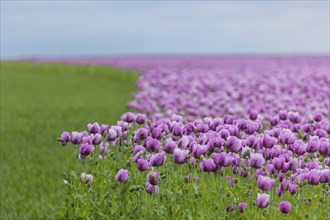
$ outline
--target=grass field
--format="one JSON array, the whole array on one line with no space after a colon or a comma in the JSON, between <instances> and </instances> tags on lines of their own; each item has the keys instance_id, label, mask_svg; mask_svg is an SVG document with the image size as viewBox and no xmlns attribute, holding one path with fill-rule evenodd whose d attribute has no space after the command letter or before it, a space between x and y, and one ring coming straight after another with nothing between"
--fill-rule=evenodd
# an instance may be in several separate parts
<instances>
[{"instance_id":1,"label":"grass field","mask_svg":"<svg viewBox=\"0 0 330 220\"><path fill-rule=\"evenodd\" d=\"M56 64L37 64L17 62L1 62L1 207L0 219L37 219L44 218L51 219L56 217L56 213L64 201L63 174L67 164L73 159L70 150L61 148L56 139L63 130L82 130L87 123L97 121L101 123L114 123L119 119L120 115L126 111L126 103L131 99L130 94L136 89L135 85L139 75L133 72L105 67L75 66Z\"/></svg>"}]
</instances>

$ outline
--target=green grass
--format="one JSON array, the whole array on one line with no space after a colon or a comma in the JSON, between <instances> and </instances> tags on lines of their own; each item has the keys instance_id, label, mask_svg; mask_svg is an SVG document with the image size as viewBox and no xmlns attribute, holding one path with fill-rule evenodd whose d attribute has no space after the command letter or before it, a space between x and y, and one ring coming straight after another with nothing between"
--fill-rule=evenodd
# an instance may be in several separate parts
<instances>
[{"instance_id":1,"label":"green grass","mask_svg":"<svg viewBox=\"0 0 330 220\"><path fill-rule=\"evenodd\" d=\"M136 82L139 75L131 71L112 69L107 67L75 66L59 64L38 64L18 62L1 62L1 192L0 219L19 219L23 218L30 219L45 218L50 219L55 218L59 208L63 206L65 191L63 184L63 174L69 164L76 158L72 158L72 151L63 148L55 141L63 130L84 130L87 123L97 121L101 123L115 123L123 113L127 111L126 104L131 98L130 94L136 90Z\"/></svg>"}]
</instances>

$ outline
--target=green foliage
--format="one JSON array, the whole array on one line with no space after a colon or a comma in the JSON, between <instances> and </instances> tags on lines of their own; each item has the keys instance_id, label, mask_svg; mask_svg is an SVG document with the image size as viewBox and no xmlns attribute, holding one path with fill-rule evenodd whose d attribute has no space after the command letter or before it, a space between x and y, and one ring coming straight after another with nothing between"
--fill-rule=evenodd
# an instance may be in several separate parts
<instances>
[{"instance_id":1,"label":"green foliage","mask_svg":"<svg viewBox=\"0 0 330 220\"><path fill-rule=\"evenodd\" d=\"M56 214L64 201L65 191L63 184L63 173L74 158L72 150L64 149L55 141L63 129L82 131L87 123L97 121L103 123L114 123L120 118L121 114L127 111L126 104L131 99L130 94L136 90L136 82L139 75L131 71L120 70L107 67L77 66L58 64L38 64L18 62L1 62L1 154L0 158L1 164L1 206L0 219L50 219L55 218Z\"/></svg>"}]
</instances>

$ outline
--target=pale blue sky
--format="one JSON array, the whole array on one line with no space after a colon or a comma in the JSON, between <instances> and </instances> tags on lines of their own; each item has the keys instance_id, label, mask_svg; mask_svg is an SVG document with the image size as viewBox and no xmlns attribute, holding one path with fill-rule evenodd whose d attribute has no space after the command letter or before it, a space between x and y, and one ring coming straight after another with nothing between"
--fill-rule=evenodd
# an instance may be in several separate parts
<instances>
[{"instance_id":1,"label":"pale blue sky","mask_svg":"<svg viewBox=\"0 0 330 220\"><path fill-rule=\"evenodd\" d=\"M34 56L72 56L95 55L160 54L251 54L259 53L264 54L320 54L329 54L329 1L276 1L272 2L248 1L209 1L205 2L189 1L176 2L172 1L149 2L145 1L69 1L1 1L1 58L14 58Z\"/></svg>"}]
</instances>

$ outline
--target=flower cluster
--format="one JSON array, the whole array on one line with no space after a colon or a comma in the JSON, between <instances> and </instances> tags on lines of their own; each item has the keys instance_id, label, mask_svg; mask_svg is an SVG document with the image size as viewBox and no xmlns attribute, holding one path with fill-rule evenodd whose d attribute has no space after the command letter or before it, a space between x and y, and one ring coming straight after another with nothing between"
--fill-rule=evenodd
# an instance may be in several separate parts
<instances>
[{"instance_id":1,"label":"flower cluster","mask_svg":"<svg viewBox=\"0 0 330 220\"><path fill-rule=\"evenodd\" d=\"M171 119L159 119L148 123L147 117L142 114L125 113L116 125L99 125L98 123L88 124L86 132L63 132L59 140L62 145L71 143L77 146L78 158L82 160L89 159L94 155L99 154L98 158L106 158L112 147L120 147L124 145L130 147L132 156L131 161L146 177L145 191L150 194L156 194L160 192L162 178L156 168L167 165L169 160L181 166L189 166L193 169L197 169L201 172L213 172L217 174L221 173L226 169L230 169L233 174L241 175L242 177L255 179L259 190L264 193L257 194L256 205L261 208L265 208L271 204L271 196L267 192L277 186L276 190L277 196L281 196L287 191L294 195L299 188L306 184L314 185L323 184L330 184L330 125L322 113L317 113L309 117L303 117L297 112L288 112L283 110L272 116L270 120L263 119L260 115L252 115L249 119L239 118L232 115L226 115L222 118L205 118L201 120L185 121L183 116L173 114ZM123 167L117 174L115 179L120 182L129 182L129 167ZM278 206L282 213L289 213L292 205L285 201ZM84 174L81 178L83 182L92 183L94 178L89 174ZM236 184L237 180L229 176L225 176L232 186ZM240 212L247 208L247 204L243 203L237 205ZM227 210L232 211L236 205L230 205ZM191 179L191 174L184 173L187 179Z\"/></svg>"}]
</instances>

